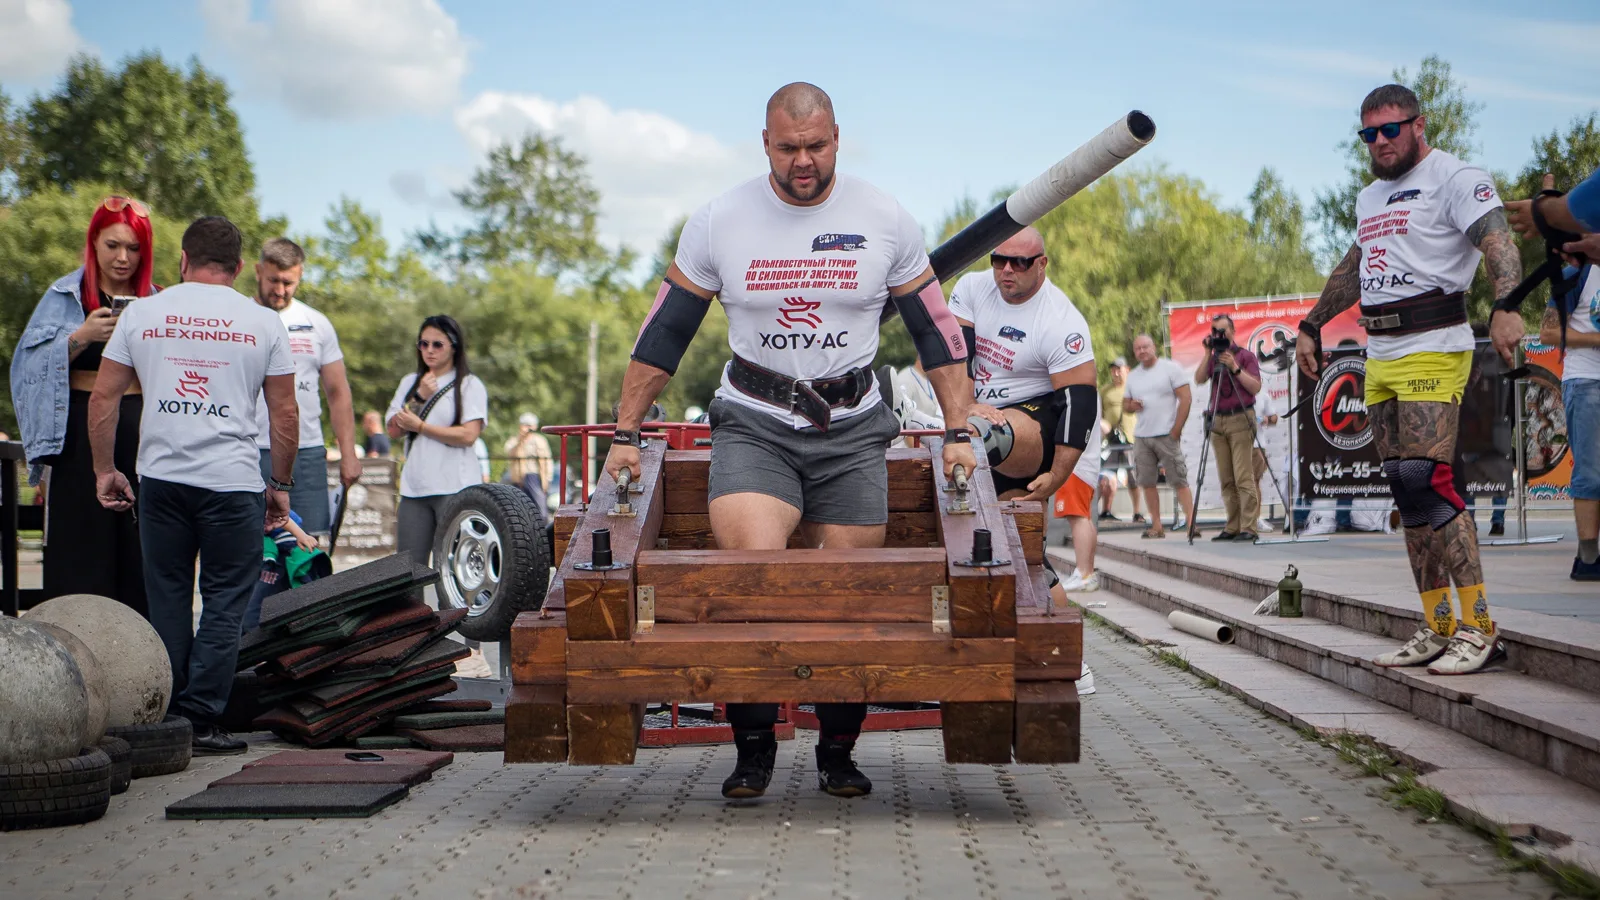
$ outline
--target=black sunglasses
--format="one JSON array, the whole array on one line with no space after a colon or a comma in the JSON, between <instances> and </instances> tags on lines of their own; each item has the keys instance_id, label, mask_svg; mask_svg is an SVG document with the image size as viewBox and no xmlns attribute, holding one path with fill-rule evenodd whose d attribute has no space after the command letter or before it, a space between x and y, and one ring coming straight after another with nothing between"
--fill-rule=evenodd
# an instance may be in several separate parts
<instances>
[{"instance_id":1,"label":"black sunglasses","mask_svg":"<svg viewBox=\"0 0 1600 900\"><path fill-rule=\"evenodd\" d=\"M1383 124L1379 126L1375 126L1358 129L1357 133L1365 143L1370 144L1374 143L1380 133L1387 139L1392 140L1398 137L1403 126L1409 124L1419 118L1421 114L1402 120Z\"/></svg>"},{"instance_id":2,"label":"black sunglasses","mask_svg":"<svg viewBox=\"0 0 1600 900\"><path fill-rule=\"evenodd\" d=\"M418 340L418 350L425 350L430 348L436 350L440 350L453 345L446 341L438 341Z\"/></svg>"},{"instance_id":3,"label":"black sunglasses","mask_svg":"<svg viewBox=\"0 0 1600 900\"><path fill-rule=\"evenodd\" d=\"M990 258L991 266L997 270L1004 269L1008 264L1015 270L1019 272L1026 271L1039 259L1046 254L1041 254L1025 257L1009 256L991 253Z\"/></svg>"}]
</instances>

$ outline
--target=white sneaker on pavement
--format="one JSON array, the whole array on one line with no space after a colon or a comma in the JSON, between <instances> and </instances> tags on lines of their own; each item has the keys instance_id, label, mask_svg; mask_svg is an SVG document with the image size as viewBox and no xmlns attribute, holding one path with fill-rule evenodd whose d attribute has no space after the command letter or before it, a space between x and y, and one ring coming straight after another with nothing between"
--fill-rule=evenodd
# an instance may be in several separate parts
<instances>
[{"instance_id":1,"label":"white sneaker on pavement","mask_svg":"<svg viewBox=\"0 0 1600 900\"><path fill-rule=\"evenodd\" d=\"M1069 593L1075 592L1086 593L1100 590L1100 580L1096 572L1085 578L1075 569L1073 574L1066 580L1062 584L1063 589Z\"/></svg>"},{"instance_id":2,"label":"white sneaker on pavement","mask_svg":"<svg viewBox=\"0 0 1600 900\"><path fill-rule=\"evenodd\" d=\"M1273 526L1264 519L1258 519L1256 526L1256 530L1258 534L1266 534L1273 533Z\"/></svg>"},{"instance_id":3,"label":"white sneaker on pavement","mask_svg":"<svg viewBox=\"0 0 1600 900\"><path fill-rule=\"evenodd\" d=\"M1428 669L1430 675L1452 675L1476 672L1499 660L1504 654L1498 638L1484 633L1470 626L1460 625L1451 640L1446 650Z\"/></svg>"},{"instance_id":4,"label":"white sneaker on pavement","mask_svg":"<svg viewBox=\"0 0 1600 900\"><path fill-rule=\"evenodd\" d=\"M1440 657L1450 645L1450 640L1435 632L1424 625L1400 648L1394 652L1380 655L1372 660L1375 665L1382 667L1403 667L1427 664Z\"/></svg>"},{"instance_id":5,"label":"white sneaker on pavement","mask_svg":"<svg viewBox=\"0 0 1600 900\"><path fill-rule=\"evenodd\" d=\"M1081 676L1076 683L1078 693L1080 697L1096 692L1093 674L1089 667L1086 664L1083 668Z\"/></svg>"}]
</instances>

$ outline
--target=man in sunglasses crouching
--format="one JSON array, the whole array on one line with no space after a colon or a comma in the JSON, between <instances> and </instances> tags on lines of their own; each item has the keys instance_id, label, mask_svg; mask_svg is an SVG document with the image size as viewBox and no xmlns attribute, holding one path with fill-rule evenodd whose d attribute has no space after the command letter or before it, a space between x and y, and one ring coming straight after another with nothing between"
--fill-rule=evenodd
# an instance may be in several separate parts
<instances>
[{"instance_id":1,"label":"man in sunglasses crouching","mask_svg":"<svg viewBox=\"0 0 1600 900\"><path fill-rule=\"evenodd\" d=\"M1077 568L1062 586L1067 591L1094 591L1100 586L1094 563L1096 537L1093 498L1101 463L1100 407L1089 327L1084 317L1062 291L1046 278L1048 260L1040 233L1030 225L1000 245L990 257L992 273L975 272L960 278L951 294L950 307L974 347L969 367L973 376L977 403L972 409L972 422L985 436L997 498L1048 501L1063 485Z\"/></svg>"},{"instance_id":2,"label":"man in sunglasses crouching","mask_svg":"<svg viewBox=\"0 0 1600 900\"><path fill-rule=\"evenodd\" d=\"M1485 594L1475 527L1453 485L1452 465L1461 400L1467 383L1474 344L1465 299L1481 257L1486 264L1497 298L1505 299L1521 280L1521 263L1490 174L1426 143L1426 123L1416 95L1404 86L1392 84L1373 90L1362 103L1360 136L1368 147L1375 181L1358 195L1356 242L1332 272L1317 304L1300 324L1295 356L1302 371L1315 378L1322 364L1320 328L1358 301L1368 336L1365 397L1374 440L1405 528L1407 550L1424 610L1424 624L1402 648L1373 659L1378 666L1427 666L1432 675L1477 672L1502 655ZM1496 346L1507 359L1522 330L1520 316L1497 305L1490 325ZM1460 607L1459 620L1449 597L1453 579Z\"/></svg>"}]
</instances>

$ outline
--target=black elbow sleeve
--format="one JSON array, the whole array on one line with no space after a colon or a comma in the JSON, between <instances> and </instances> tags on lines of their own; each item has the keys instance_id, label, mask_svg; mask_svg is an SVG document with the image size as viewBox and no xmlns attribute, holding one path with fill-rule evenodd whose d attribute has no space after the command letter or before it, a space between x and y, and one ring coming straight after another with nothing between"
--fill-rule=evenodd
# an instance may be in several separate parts
<instances>
[{"instance_id":1,"label":"black elbow sleeve","mask_svg":"<svg viewBox=\"0 0 1600 900\"><path fill-rule=\"evenodd\" d=\"M1056 390L1057 401L1061 406L1054 443L1082 450L1086 449L1093 431L1099 424L1098 394L1092 385L1069 385Z\"/></svg>"},{"instance_id":2,"label":"black elbow sleeve","mask_svg":"<svg viewBox=\"0 0 1600 900\"><path fill-rule=\"evenodd\" d=\"M663 370L673 376L709 308L709 302L664 279L653 306L641 328L631 355L632 359Z\"/></svg>"},{"instance_id":3,"label":"black elbow sleeve","mask_svg":"<svg viewBox=\"0 0 1600 900\"><path fill-rule=\"evenodd\" d=\"M967 348L967 370L969 378L976 379L976 339L975 326L961 326L961 332Z\"/></svg>"}]
</instances>

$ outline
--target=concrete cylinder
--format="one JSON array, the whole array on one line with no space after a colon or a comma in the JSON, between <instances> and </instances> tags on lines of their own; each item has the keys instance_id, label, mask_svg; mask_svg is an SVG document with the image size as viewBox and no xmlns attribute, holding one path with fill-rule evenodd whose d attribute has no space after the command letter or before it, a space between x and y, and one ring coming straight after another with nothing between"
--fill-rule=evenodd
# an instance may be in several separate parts
<instances>
[{"instance_id":1,"label":"concrete cylinder","mask_svg":"<svg viewBox=\"0 0 1600 900\"><path fill-rule=\"evenodd\" d=\"M1182 632L1223 644L1231 643L1233 639L1233 630L1231 626L1177 610L1170 612L1168 618L1170 626Z\"/></svg>"},{"instance_id":2,"label":"concrete cylinder","mask_svg":"<svg viewBox=\"0 0 1600 900\"><path fill-rule=\"evenodd\" d=\"M83 746L83 738L89 727L89 700L83 677L65 644L41 628L0 615L0 716L0 765L33 763L76 756Z\"/></svg>"},{"instance_id":3,"label":"concrete cylinder","mask_svg":"<svg viewBox=\"0 0 1600 900\"><path fill-rule=\"evenodd\" d=\"M104 671L93 651L72 633L60 627L47 623L35 624L58 639L68 650L79 670L87 691L89 712L86 731L80 745L84 747L92 746L104 736L107 725L110 698L108 681Z\"/></svg>"},{"instance_id":4,"label":"concrete cylinder","mask_svg":"<svg viewBox=\"0 0 1600 900\"><path fill-rule=\"evenodd\" d=\"M51 599L27 612L24 621L52 624L71 632L91 650L103 669L108 687L108 728L160 722L166 714L172 691L172 670L165 646L152 626L130 608L109 598L78 593Z\"/></svg>"}]
</instances>

